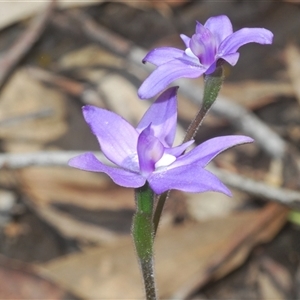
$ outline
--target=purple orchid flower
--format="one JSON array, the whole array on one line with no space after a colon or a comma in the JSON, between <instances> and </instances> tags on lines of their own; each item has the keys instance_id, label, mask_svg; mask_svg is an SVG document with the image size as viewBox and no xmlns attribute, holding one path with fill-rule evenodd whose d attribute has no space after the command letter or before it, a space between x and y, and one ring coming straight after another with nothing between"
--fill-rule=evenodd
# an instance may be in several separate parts
<instances>
[{"instance_id":1,"label":"purple orchid flower","mask_svg":"<svg viewBox=\"0 0 300 300\"><path fill-rule=\"evenodd\" d=\"M185 35L181 34L181 38L186 46L185 51L176 48L168 47L157 48L149 52L143 60L144 63L149 62L157 66L157 69L146 79L138 90L138 94L141 99L149 99L164 90L169 84L175 80L183 77L188 78L197 78L204 74L209 74L215 71L218 59L223 59L233 66L237 63L239 56L238 50L242 45L253 42L261 44L272 44L273 34L269 30L262 28L243 28L233 33L232 25L228 17L224 15L217 16L209 18L203 26L201 23L197 22L195 34L190 38Z\"/></svg>"},{"instance_id":2,"label":"purple orchid flower","mask_svg":"<svg viewBox=\"0 0 300 300\"><path fill-rule=\"evenodd\" d=\"M92 153L88 152L73 158L69 162L70 166L91 172L104 172L117 184L124 187L135 188L143 186L147 180L154 193L159 194L171 189L176 189L188 192L216 191L231 195L227 187L215 176L204 168L214 157L223 151L235 145L252 142L251 138L244 136L226 136L210 139L185 154L182 153L194 142L190 141L176 147L172 147L175 138L177 118L177 101L176 97L177 87L173 87L163 92L147 111L136 128L131 125L120 116L110 111L92 106L83 106L83 112L84 118L99 141L103 153L107 159L117 166L106 165L98 160Z\"/></svg>"}]
</instances>

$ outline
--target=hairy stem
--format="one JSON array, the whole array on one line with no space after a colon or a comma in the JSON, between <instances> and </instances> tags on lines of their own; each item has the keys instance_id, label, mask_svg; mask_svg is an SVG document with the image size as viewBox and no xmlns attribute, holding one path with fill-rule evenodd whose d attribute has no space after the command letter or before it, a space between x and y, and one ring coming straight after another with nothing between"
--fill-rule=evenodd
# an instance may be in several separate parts
<instances>
[{"instance_id":1,"label":"hairy stem","mask_svg":"<svg viewBox=\"0 0 300 300\"><path fill-rule=\"evenodd\" d=\"M188 128L183 142L186 142L194 138L205 117L209 111L216 99L221 88L224 78L223 66L219 66L213 74L205 75L204 80L204 92L202 105L199 111L194 119Z\"/></svg>"},{"instance_id":2,"label":"hairy stem","mask_svg":"<svg viewBox=\"0 0 300 300\"><path fill-rule=\"evenodd\" d=\"M143 187L135 189L136 212L133 218L132 234L137 254L143 277L146 296L146 300L157 300L156 289L154 271L153 249L154 233L154 227L152 218L153 216L154 194L147 182Z\"/></svg>"}]
</instances>

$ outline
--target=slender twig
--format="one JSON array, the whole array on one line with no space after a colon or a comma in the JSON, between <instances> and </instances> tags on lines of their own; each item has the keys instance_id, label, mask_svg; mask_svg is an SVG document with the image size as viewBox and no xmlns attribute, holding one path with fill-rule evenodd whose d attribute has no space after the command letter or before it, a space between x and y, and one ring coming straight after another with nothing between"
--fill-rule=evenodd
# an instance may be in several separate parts
<instances>
[{"instance_id":1,"label":"slender twig","mask_svg":"<svg viewBox=\"0 0 300 300\"><path fill-rule=\"evenodd\" d=\"M203 106L202 106L198 112L194 119L189 126L187 130L186 134L184 138L183 143L191 140L195 138L196 135L198 130L202 123L207 113Z\"/></svg>"},{"instance_id":2,"label":"slender twig","mask_svg":"<svg viewBox=\"0 0 300 300\"><path fill-rule=\"evenodd\" d=\"M23 34L17 39L10 49L5 52L0 58L0 86L2 86L5 81L12 70L17 64L28 52L34 44L40 37L53 11L54 7L56 3L56 0L52 0L46 9L41 13L37 14Z\"/></svg>"},{"instance_id":3,"label":"slender twig","mask_svg":"<svg viewBox=\"0 0 300 300\"><path fill-rule=\"evenodd\" d=\"M18 169L31 166L61 166L66 167L69 159L77 155L82 154L82 152L72 151L41 151L43 152L23 153L14 153L0 154L0 169L4 168L11 169ZM102 153L95 153L101 160L105 159Z\"/></svg>"},{"instance_id":4,"label":"slender twig","mask_svg":"<svg viewBox=\"0 0 300 300\"><path fill-rule=\"evenodd\" d=\"M300 207L300 192L288 189L270 186L270 185L248 178L244 176L227 171L210 165L208 169L218 177L225 183L237 189L258 197L281 203L289 206ZM26 153L0 154L0 169L6 168L9 169L18 169L33 166L57 166L66 167L68 160L77 155L82 154L82 151L40 151L42 152ZM104 161L105 159L102 152L93 152L100 160ZM107 164L112 164L107 159Z\"/></svg>"},{"instance_id":5,"label":"slender twig","mask_svg":"<svg viewBox=\"0 0 300 300\"><path fill-rule=\"evenodd\" d=\"M300 208L300 192L288 189L275 187L269 185L265 183L254 180L241 175L235 174L234 173L211 166L209 166L209 170L213 173L223 182L227 185L255 196L261 198L266 199L290 206Z\"/></svg>"}]
</instances>

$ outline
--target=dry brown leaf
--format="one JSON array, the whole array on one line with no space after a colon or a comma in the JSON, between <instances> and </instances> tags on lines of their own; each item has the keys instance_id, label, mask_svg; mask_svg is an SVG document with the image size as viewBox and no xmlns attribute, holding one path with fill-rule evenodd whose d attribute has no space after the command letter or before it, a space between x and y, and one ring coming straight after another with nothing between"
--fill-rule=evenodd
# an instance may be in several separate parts
<instances>
[{"instance_id":1,"label":"dry brown leaf","mask_svg":"<svg viewBox=\"0 0 300 300\"><path fill-rule=\"evenodd\" d=\"M300 104L300 51L295 45L291 44L286 47L285 52L285 59L287 67L287 72L290 78L293 89L299 104Z\"/></svg>"},{"instance_id":2,"label":"dry brown leaf","mask_svg":"<svg viewBox=\"0 0 300 300\"><path fill-rule=\"evenodd\" d=\"M63 299L79 299L57 284L54 283L48 279L40 272L38 268L31 265L9 259L2 256L0 258L0 299L57 299L55 300Z\"/></svg>"},{"instance_id":3,"label":"dry brown leaf","mask_svg":"<svg viewBox=\"0 0 300 300\"><path fill-rule=\"evenodd\" d=\"M117 68L124 67L126 61L120 57L113 54L96 45L90 45L83 48L71 52L62 57L59 62L59 66L63 69L78 68L78 67L85 68L100 68L100 66L105 67Z\"/></svg>"},{"instance_id":4,"label":"dry brown leaf","mask_svg":"<svg viewBox=\"0 0 300 300\"><path fill-rule=\"evenodd\" d=\"M26 146L31 150L39 148L45 143L55 140L64 134L68 128L64 119L66 112L64 102L64 96L60 93L52 89L47 88L37 81L28 76L26 69L20 69L14 74L4 88L0 96L0 136L4 141L4 147L9 150L14 151L23 151L22 145Z\"/></svg>"},{"instance_id":5,"label":"dry brown leaf","mask_svg":"<svg viewBox=\"0 0 300 300\"><path fill-rule=\"evenodd\" d=\"M292 86L290 83L269 81L268 82L258 81L242 81L244 82L232 83L225 83L221 90L221 94L246 107L252 110L258 109L270 103L274 102L276 97L281 96L294 96L294 91Z\"/></svg>"},{"instance_id":6,"label":"dry brown leaf","mask_svg":"<svg viewBox=\"0 0 300 300\"><path fill-rule=\"evenodd\" d=\"M147 101L140 101L138 98L136 88L127 80L123 77L117 74L108 74L103 80L98 83L98 89L102 95L103 93L107 100L107 104L111 110L119 114L129 122L134 125L137 125L142 116L150 105Z\"/></svg>"},{"instance_id":7,"label":"dry brown leaf","mask_svg":"<svg viewBox=\"0 0 300 300\"><path fill-rule=\"evenodd\" d=\"M195 193L186 193L185 197L187 201L187 209L190 217L198 221L203 221L218 217L225 216L231 214L240 207L243 207L249 198L246 194L232 189L233 196L229 197L221 193L209 192L197 194Z\"/></svg>"},{"instance_id":8,"label":"dry brown leaf","mask_svg":"<svg viewBox=\"0 0 300 300\"><path fill-rule=\"evenodd\" d=\"M205 278L214 276L219 277L224 275L235 268L243 262L254 245L270 240L283 225L285 217L284 208L281 214L273 210L271 218L259 230L263 235L257 233L244 239L234 253L233 257L229 258L217 268L212 267L228 249L233 241L242 234L244 229L248 232L249 225L262 220L262 211L244 212L227 217L208 221L198 224L190 224L180 227L166 229L159 232L155 245L156 253L155 260L159 294L162 299L168 299L173 296L182 299L197 287L197 283ZM43 265L52 279L63 284L80 297L104 299L118 299L122 298L135 299L143 298L143 291L139 271L134 253L132 241L128 238L120 243L113 244L103 248L94 248L79 254L70 255Z\"/></svg>"},{"instance_id":9,"label":"dry brown leaf","mask_svg":"<svg viewBox=\"0 0 300 300\"><path fill-rule=\"evenodd\" d=\"M132 189L128 189L117 186L104 174L97 174L69 168L43 167L33 167L20 170L17 173L18 185L20 186L24 195L26 195L27 203L40 217L66 237L86 242L107 243L114 241L120 237L129 233L132 215L135 209L134 194ZM171 212L163 216L162 224L165 226L172 221ZM3 176L6 174L1 171L2 176L1 181L2 184L8 184L9 176Z\"/></svg>"},{"instance_id":10,"label":"dry brown leaf","mask_svg":"<svg viewBox=\"0 0 300 300\"><path fill-rule=\"evenodd\" d=\"M97 225L83 221L78 220L68 213L63 212L54 208L50 206L32 205L32 209L35 210L37 215L51 226L57 230L60 234L67 238L77 240L83 243L87 243L88 244L93 243L104 244L111 243L117 240L121 239L119 234L113 231Z\"/></svg>"},{"instance_id":11,"label":"dry brown leaf","mask_svg":"<svg viewBox=\"0 0 300 300\"><path fill-rule=\"evenodd\" d=\"M28 198L27 203L34 209L38 215L65 236L69 238L76 239L87 242L110 242L116 239L121 235L128 234L131 222L131 216L134 210L134 205L133 191L130 189L121 188L113 184L108 177L102 174L97 174L69 168L27 168L19 171L18 176L19 183L23 192ZM119 216L120 220L115 224L114 222Z\"/></svg>"},{"instance_id":12,"label":"dry brown leaf","mask_svg":"<svg viewBox=\"0 0 300 300\"><path fill-rule=\"evenodd\" d=\"M133 190L124 188L114 185L107 175L101 173L97 174L90 172L86 172L72 168L40 167L33 167L24 169L19 171L22 186L31 193L35 195L35 200L42 205L50 205L55 203L68 204L91 210L98 210L105 209L109 210L130 209L134 209Z\"/></svg>"}]
</instances>

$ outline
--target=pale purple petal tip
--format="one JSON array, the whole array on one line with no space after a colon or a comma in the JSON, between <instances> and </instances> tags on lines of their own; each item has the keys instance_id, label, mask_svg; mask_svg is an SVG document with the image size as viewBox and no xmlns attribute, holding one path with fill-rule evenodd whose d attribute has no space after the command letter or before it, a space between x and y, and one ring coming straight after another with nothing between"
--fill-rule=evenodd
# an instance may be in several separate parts
<instances>
[{"instance_id":1,"label":"pale purple petal tip","mask_svg":"<svg viewBox=\"0 0 300 300\"><path fill-rule=\"evenodd\" d=\"M168 47L160 47L162 48L157 48L152 50L147 54L143 60L143 63L149 62L157 66L159 66L172 60L176 58L180 58L184 55L184 51L176 48Z\"/></svg>"},{"instance_id":2,"label":"pale purple petal tip","mask_svg":"<svg viewBox=\"0 0 300 300\"><path fill-rule=\"evenodd\" d=\"M230 190L214 175L200 166L195 164L172 169L158 173L154 173L147 179L151 187L156 194L160 194L168 190L173 189L180 190L186 192L199 193L209 191L221 192L229 196L231 196Z\"/></svg>"},{"instance_id":3,"label":"pale purple petal tip","mask_svg":"<svg viewBox=\"0 0 300 300\"><path fill-rule=\"evenodd\" d=\"M203 143L191 151L194 151L200 153L201 159L201 164L202 166L206 166L209 162L219 154L224 151L235 146L248 143L252 143L254 141L252 138L245 136L234 135L230 136L225 136L213 138Z\"/></svg>"},{"instance_id":4,"label":"pale purple petal tip","mask_svg":"<svg viewBox=\"0 0 300 300\"><path fill-rule=\"evenodd\" d=\"M273 40L273 33L270 31L266 29L262 28L242 28L226 38L220 45L219 50L219 55L225 55L235 53L240 47L244 45L252 42L262 44L271 44Z\"/></svg>"},{"instance_id":5,"label":"pale purple petal tip","mask_svg":"<svg viewBox=\"0 0 300 300\"><path fill-rule=\"evenodd\" d=\"M221 56L220 58L221 58L229 63L229 64L233 66L236 65L237 61L238 61L240 54L237 52L235 53Z\"/></svg>"},{"instance_id":6,"label":"pale purple petal tip","mask_svg":"<svg viewBox=\"0 0 300 300\"><path fill-rule=\"evenodd\" d=\"M187 165L191 165L196 163L204 167L214 158L219 154L224 151L234 146L242 144L254 142L252 138L245 136L238 136L231 135L233 136L225 136L213 138L204 142L184 155L178 158L174 164L170 167L175 167Z\"/></svg>"},{"instance_id":7,"label":"pale purple petal tip","mask_svg":"<svg viewBox=\"0 0 300 300\"><path fill-rule=\"evenodd\" d=\"M99 161L92 153L88 152L75 157L70 160L68 164L72 167L87 171L96 172L100 172L105 173L117 184L124 187L131 188L135 188L143 186L145 183L145 179L139 174L132 172L119 168L108 166Z\"/></svg>"},{"instance_id":8,"label":"pale purple petal tip","mask_svg":"<svg viewBox=\"0 0 300 300\"><path fill-rule=\"evenodd\" d=\"M187 57L184 61L177 59L171 61L160 66L150 74L150 76L143 82L138 91L138 94L141 99L148 99L153 97L157 94L164 90L169 84L178 79L182 77L191 78L196 78L200 76L204 73L206 69L200 66L196 66L193 59Z\"/></svg>"}]
</instances>

